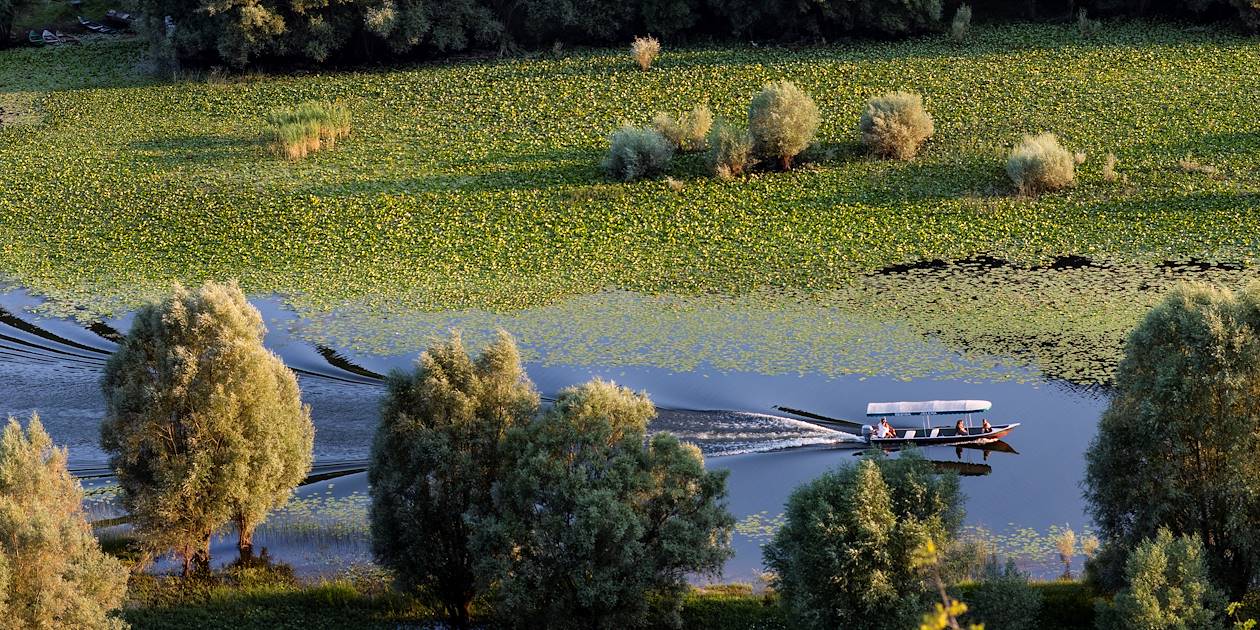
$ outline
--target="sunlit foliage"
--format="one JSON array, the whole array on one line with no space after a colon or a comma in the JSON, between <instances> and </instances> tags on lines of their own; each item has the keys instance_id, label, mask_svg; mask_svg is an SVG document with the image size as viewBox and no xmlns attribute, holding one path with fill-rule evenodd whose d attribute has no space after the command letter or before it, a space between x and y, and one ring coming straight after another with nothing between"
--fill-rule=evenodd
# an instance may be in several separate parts
<instances>
[{"instance_id":1,"label":"sunlit foliage","mask_svg":"<svg viewBox=\"0 0 1260 630\"><path fill-rule=\"evenodd\" d=\"M933 118L924 109L921 95L897 91L873 98L868 102L859 122L863 143L878 156L905 160L912 159L918 152L922 144L934 134Z\"/></svg>"},{"instance_id":2,"label":"sunlit foliage","mask_svg":"<svg viewBox=\"0 0 1260 630\"><path fill-rule=\"evenodd\" d=\"M752 139L747 130L723 121L717 121L710 130L707 142L708 148L707 163L714 175L723 180L727 180L744 175L755 162L752 153Z\"/></svg>"},{"instance_id":3,"label":"sunlit foliage","mask_svg":"<svg viewBox=\"0 0 1260 630\"><path fill-rule=\"evenodd\" d=\"M768 84L752 100L748 109L749 131L753 141L753 151L757 156L776 162L784 170L790 169L794 158L808 147L815 137L820 124L819 109L810 96L790 81L785 80Z\"/></svg>"},{"instance_id":4,"label":"sunlit foliage","mask_svg":"<svg viewBox=\"0 0 1260 630\"><path fill-rule=\"evenodd\" d=\"M936 474L932 466L916 453L908 452L893 460L874 454L859 463L843 466L797 488L788 499L785 523L764 551L766 566L774 572L773 585L799 628L863 627L901 630L910 626L928 606L927 587L915 562L916 552L930 541L949 541L957 532L963 518L957 476Z\"/></svg>"},{"instance_id":5,"label":"sunlit foliage","mask_svg":"<svg viewBox=\"0 0 1260 630\"><path fill-rule=\"evenodd\" d=\"M717 572L730 554L729 543L734 520L726 508L725 471L706 471L699 449L663 432L647 438L647 427L657 412L648 397L599 380L562 391L553 406L531 424L508 432L502 480L495 493L494 509L477 522L476 545L479 576L490 587L499 624L522 628L626 628L647 626L651 621L675 621L691 574Z\"/></svg>"},{"instance_id":6,"label":"sunlit foliage","mask_svg":"<svg viewBox=\"0 0 1260 630\"><path fill-rule=\"evenodd\" d=\"M344 104L309 101L293 107L274 111L268 117L268 138L274 152L289 159L298 159L325 148L332 148L338 139L348 136L350 132L350 112Z\"/></svg>"},{"instance_id":7,"label":"sunlit foliage","mask_svg":"<svg viewBox=\"0 0 1260 630\"><path fill-rule=\"evenodd\" d=\"M671 114L663 112L658 113L653 119L653 126L673 144L679 151L688 152L704 151L707 147L707 138L713 123L713 116L708 106L701 103L688 112L676 118Z\"/></svg>"},{"instance_id":8,"label":"sunlit foliage","mask_svg":"<svg viewBox=\"0 0 1260 630\"><path fill-rule=\"evenodd\" d=\"M1063 147L1054 133L1043 133L1036 135L1026 135L1015 145L1007 159L1006 169L1009 176L1020 192L1030 194L1059 190L1073 183L1075 176L1075 159L1072 153Z\"/></svg>"},{"instance_id":9,"label":"sunlit foliage","mask_svg":"<svg viewBox=\"0 0 1260 630\"><path fill-rule=\"evenodd\" d=\"M649 37L636 37L633 41L630 48L632 57L643 71L648 70L659 55L662 47L656 38L648 36Z\"/></svg>"},{"instance_id":10,"label":"sunlit foliage","mask_svg":"<svg viewBox=\"0 0 1260 630\"><path fill-rule=\"evenodd\" d=\"M1097 627L1101 630L1145 630L1153 628L1176 628L1180 630L1216 630L1224 627L1222 615L1226 607L1225 597L1211 581L1204 547L1197 535L1173 536L1169 530L1161 528L1154 538L1143 541L1130 554L1126 564L1125 573L1127 586L1116 595L1112 606L1100 605Z\"/></svg>"},{"instance_id":11,"label":"sunlit foliage","mask_svg":"<svg viewBox=\"0 0 1260 630\"><path fill-rule=\"evenodd\" d=\"M66 469L67 452L54 446L36 415L32 415L25 432L15 418L10 417L0 440L0 626L14 630L69 628L89 630L119 630L127 626L111 614L122 605L127 586L128 571L117 559L102 553L82 510L82 489Z\"/></svg>"},{"instance_id":12,"label":"sunlit foliage","mask_svg":"<svg viewBox=\"0 0 1260 630\"><path fill-rule=\"evenodd\" d=\"M172 295L162 302L146 306L136 313L131 330L107 363L101 386L106 399L106 416L101 427L102 441L123 492L122 501L147 552L158 555L173 549L182 559L185 573L208 570L210 535L231 520L237 525L241 557L252 554L251 532L272 508L282 506L310 469L313 437L309 408L301 403L295 375L263 345L264 327L261 316L235 284L207 283L193 292L177 285Z\"/></svg>"},{"instance_id":13,"label":"sunlit foliage","mask_svg":"<svg viewBox=\"0 0 1260 630\"><path fill-rule=\"evenodd\" d=\"M1236 292L1207 285L1182 285L1169 293L1130 334L1118 371L1115 391L1088 451L1084 493L1109 553L1100 554L1097 562L1114 565L1123 562L1127 551L1167 527L1175 535L1200 534L1210 574L1236 598L1255 580L1260 563L1260 460L1254 455L1260 451L1260 285Z\"/></svg>"}]
</instances>

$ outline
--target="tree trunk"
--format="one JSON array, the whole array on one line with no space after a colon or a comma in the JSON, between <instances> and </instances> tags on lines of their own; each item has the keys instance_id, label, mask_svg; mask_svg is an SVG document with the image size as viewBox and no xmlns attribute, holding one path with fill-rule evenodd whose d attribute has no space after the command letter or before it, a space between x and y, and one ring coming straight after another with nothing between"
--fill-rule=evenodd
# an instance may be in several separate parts
<instances>
[{"instance_id":1,"label":"tree trunk","mask_svg":"<svg viewBox=\"0 0 1260 630\"><path fill-rule=\"evenodd\" d=\"M191 568L195 575L205 576L210 574L210 563L211 559L210 552L210 534L206 534L204 539L199 545L196 551L192 554L191 561Z\"/></svg>"},{"instance_id":2,"label":"tree trunk","mask_svg":"<svg viewBox=\"0 0 1260 630\"><path fill-rule=\"evenodd\" d=\"M251 524L247 523L243 517L238 516L235 520L236 526L238 530L238 541L239 559L241 564L247 564L253 557L253 544L252 540L253 528Z\"/></svg>"},{"instance_id":3,"label":"tree trunk","mask_svg":"<svg viewBox=\"0 0 1260 630\"><path fill-rule=\"evenodd\" d=\"M780 157L780 166L783 171L787 171L791 169L793 157L786 155Z\"/></svg>"}]
</instances>

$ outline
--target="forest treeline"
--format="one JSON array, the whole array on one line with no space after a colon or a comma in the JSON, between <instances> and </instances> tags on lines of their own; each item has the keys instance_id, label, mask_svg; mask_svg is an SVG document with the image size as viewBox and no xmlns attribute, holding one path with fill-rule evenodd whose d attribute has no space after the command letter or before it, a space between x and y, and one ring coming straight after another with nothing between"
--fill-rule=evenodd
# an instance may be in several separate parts
<instances>
[{"instance_id":1,"label":"forest treeline","mask_svg":"<svg viewBox=\"0 0 1260 630\"><path fill-rule=\"evenodd\" d=\"M651 35L675 43L721 41L823 42L851 36L891 38L946 29L961 3L956 0L645 0L630 2L615 0L283 0L138 0L136 6L156 50L169 59L242 67L260 61L291 63L357 62L398 58L425 58L472 52L504 53L557 46L625 44L635 35ZM1082 9L1094 17L1123 16L1235 21L1248 28L1260 27L1260 10L1252 0L974 0L969 6L977 21L1075 19Z\"/></svg>"}]
</instances>

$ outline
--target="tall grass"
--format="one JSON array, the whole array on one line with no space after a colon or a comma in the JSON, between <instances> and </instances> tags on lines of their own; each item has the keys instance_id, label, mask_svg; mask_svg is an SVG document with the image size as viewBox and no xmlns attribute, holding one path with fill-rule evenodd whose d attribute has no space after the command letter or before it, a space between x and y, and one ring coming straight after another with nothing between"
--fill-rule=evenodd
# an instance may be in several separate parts
<instances>
[{"instance_id":1,"label":"tall grass","mask_svg":"<svg viewBox=\"0 0 1260 630\"><path fill-rule=\"evenodd\" d=\"M340 103L309 101L293 107L274 111L268 117L268 135L272 149L279 155L291 160L301 159L314 152L335 146L337 140L349 135L351 125L349 108Z\"/></svg>"}]
</instances>

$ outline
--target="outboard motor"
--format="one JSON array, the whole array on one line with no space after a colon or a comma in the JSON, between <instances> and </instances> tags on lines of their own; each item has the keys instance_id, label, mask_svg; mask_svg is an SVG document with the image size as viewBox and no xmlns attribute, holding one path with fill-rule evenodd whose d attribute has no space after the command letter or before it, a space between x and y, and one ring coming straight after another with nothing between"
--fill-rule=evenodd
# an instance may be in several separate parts
<instances>
[{"instance_id":1,"label":"outboard motor","mask_svg":"<svg viewBox=\"0 0 1260 630\"><path fill-rule=\"evenodd\" d=\"M865 441L869 442L872 438L874 433L874 427L870 425L862 425L862 437Z\"/></svg>"}]
</instances>

